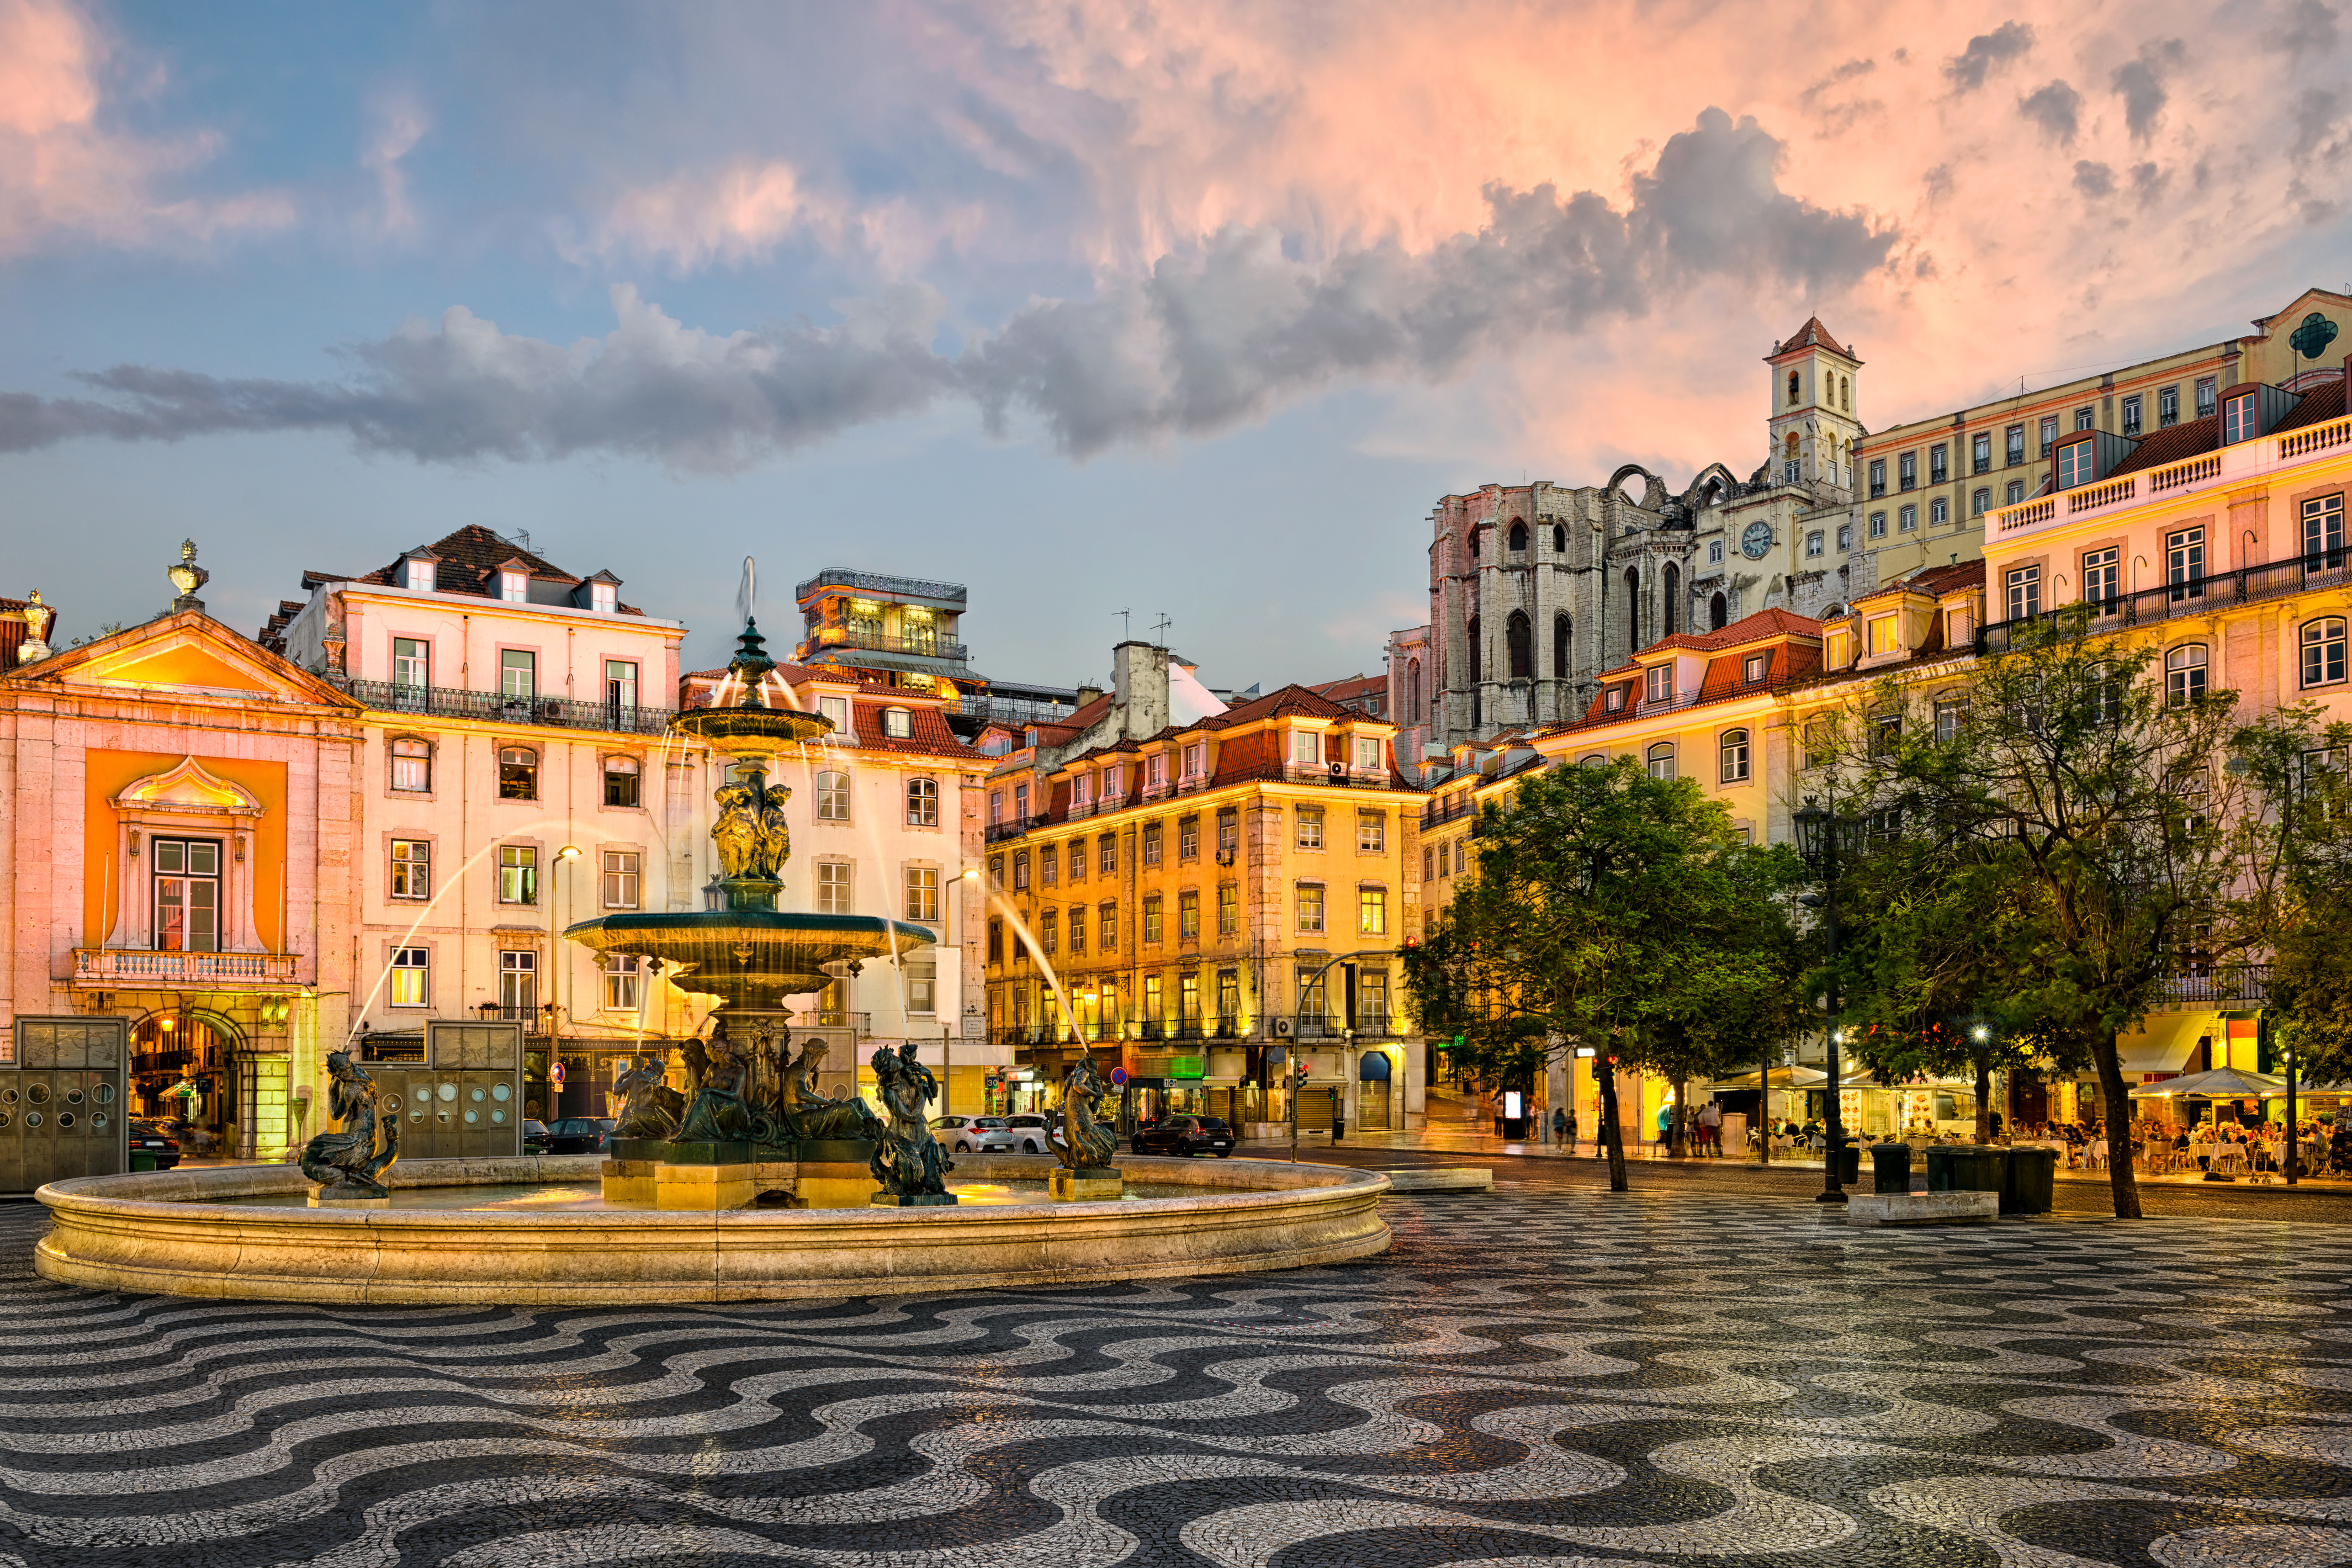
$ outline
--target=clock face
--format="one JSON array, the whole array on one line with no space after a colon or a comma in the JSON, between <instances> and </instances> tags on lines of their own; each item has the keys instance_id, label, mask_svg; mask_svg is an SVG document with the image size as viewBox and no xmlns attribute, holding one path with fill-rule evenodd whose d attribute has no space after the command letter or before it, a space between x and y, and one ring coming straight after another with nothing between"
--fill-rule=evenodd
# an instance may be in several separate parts
<instances>
[{"instance_id":1,"label":"clock face","mask_svg":"<svg viewBox=\"0 0 2352 1568\"><path fill-rule=\"evenodd\" d=\"M1749 524L1743 532L1741 539L1742 554L1752 560L1760 560L1767 554L1773 542L1772 531L1768 523L1759 521Z\"/></svg>"}]
</instances>

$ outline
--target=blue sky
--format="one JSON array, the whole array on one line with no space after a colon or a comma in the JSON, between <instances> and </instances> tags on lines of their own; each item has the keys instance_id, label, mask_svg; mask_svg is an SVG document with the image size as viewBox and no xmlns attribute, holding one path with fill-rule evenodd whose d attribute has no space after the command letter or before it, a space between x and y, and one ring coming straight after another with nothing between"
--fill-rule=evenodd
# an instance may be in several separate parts
<instances>
[{"instance_id":1,"label":"blue sky","mask_svg":"<svg viewBox=\"0 0 2352 1568\"><path fill-rule=\"evenodd\" d=\"M1717 458L1742 471L1762 459L1763 353L1814 309L1864 353L1864 417L1877 425L2234 330L2311 284L2345 285L2347 118L2340 26L2321 0L2087 12L2059 22L1985 8L1737 5L959 4L299 7L0 2L0 595L40 587L73 634L156 612L180 538L200 542L215 614L249 631L307 568L362 570L465 522L529 531L541 552L579 572L609 566L635 604L691 623L697 663L723 647L740 557L755 553L772 586L837 564L966 581L975 664L999 677L1067 684L1101 676L1122 607L1156 621L1216 685L1328 679L1377 668L1385 630L1423 618L1427 510L1443 492L1524 475L1587 483L1630 458L1680 479Z\"/></svg>"}]
</instances>

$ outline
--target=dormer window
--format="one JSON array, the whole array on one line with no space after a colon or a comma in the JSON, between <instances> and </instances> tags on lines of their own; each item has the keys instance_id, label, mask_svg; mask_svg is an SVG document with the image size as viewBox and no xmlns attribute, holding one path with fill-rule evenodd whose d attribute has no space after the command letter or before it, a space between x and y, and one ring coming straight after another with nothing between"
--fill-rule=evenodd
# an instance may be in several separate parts
<instances>
[{"instance_id":1,"label":"dormer window","mask_svg":"<svg viewBox=\"0 0 2352 1568\"><path fill-rule=\"evenodd\" d=\"M2223 444L2233 444L2255 438L2260 433L2258 418L2258 399L2255 394L2248 393L2230 397L2223 405Z\"/></svg>"},{"instance_id":2,"label":"dormer window","mask_svg":"<svg viewBox=\"0 0 2352 1568\"><path fill-rule=\"evenodd\" d=\"M526 573L503 569L499 574L499 596L504 602L523 603L528 601L529 578Z\"/></svg>"},{"instance_id":3,"label":"dormer window","mask_svg":"<svg viewBox=\"0 0 2352 1568\"><path fill-rule=\"evenodd\" d=\"M1622 711L1623 707L1625 689L1622 686L1612 686L1606 690L1603 702L1604 711L1612 713Z\"/></svg>"},{"instance_id":4,"label":"dormer window","mask_svg":"<svg viewBox=\"0 0 2352 1568\"><path fill-rule=\"evenodd\" d=\"M1654 666L1646 671L1645 700L1654 703L1666 701L1672 697L1672 668L1666 665Z\"/></svg>"},{"instance_id":5,"label":"dormer window","mask_svg":"<svg viewBox=\"0 0 2352 1568\"><path fill-rule=\"evenodd\" d=\"M593 583L591 586L591 609L597 613L611 614L617 610L617 585L608 583Z\"/></svg>"},{"instance_id":6,"label":"dormer window","mask_svg":"<svg viewBox=\"0 0 2352 1568\"><path fill-rule=\"evenodd\" d=\"M1892 615L1871 617L1866 624L1868 654L1874 657L1891 654L1898 650L1898 616Z\"/></svg>"},{"instance_id":7,"label":"dormer window","mask_svg":"<svg viewBox=\"0 0 2352 1568\"><path fill-rule=\"evenodd\" d=\"M431 592L435 590L436 581L435 563L428 560L411 558L404 563L403 586L412 591Z\"/></svg>"},{"instance_id":8,"label":"dormer window","mask_svg":"<svg viewBox=\"0 0 2352 1568\"><path fill-rule=\"evenodd\" d=\"M904 707L887 707L883 711L883 731L886 737L900 739L912 738L911 711Z\"/></svg>"},{"instance_id":9,"label":"dormer window","mask_svg":"<svg viewBox=\"0 0 2352 1568\"><path fill-rule=\"evenodd\" d=\"M2058 453L2058 486L2063 489L2092 482L2096 478L2095 442L2080 441L2060 447Z\"/></svg>"},{"instance_id":10,"label":"dormer window","mask_svg":"<svg viewBox=\"0 0 2352 1568\"><path fill-rule=\"evenodd\" d=\"M1071 789L1071 804L1075 806L1085 806L1090 802L1091 773L1079 773L1073 775Z\"/></svg>"},{"instance_id":11,"label":"dormer window","mask_svg":"<svg viewBox=\"0 0 2352 1568\"><path fill-rule=\"evenodd\" d=\"M1825 663L1831 669L1843 669L1852 662L1852 644L1850 632L1844 628L1840 628L1830 633L1825 640Z\"/></svg>"},{"instance_id":12,"label":"dormer window","mask_svg":"<svg viewBox=\"0 0 2352 1568\"><path fill-rule=\"evenodd\" d=\"M1743 681L1748 685L1764 681L1769 668L1769 654L1759 653L1748 656L1743 663Z\"/></svg>"},{"instance_id":13,"label":"dormer window","mask_svg":"<svg viewBox=\"0 0 2352 1568\"><path fill-rule=\"evenodd\" d=\"M1146 787L1163 787L1167 782L1166 765L1167 760L1165 753L1154 752L1147 760L1146 766L1147 770Z\"/></svg>"},{"instance_id":14,"label":"dormer window","mask_svg":"<svg viewBox=\"0 0 2352 1568\"><path fill-rule=\"evenodd\" d=\"M1310 766L1319 764L1321 758L1319 735L1313 731L1300 730L1293 731L1292 758L1293 764Z\"/></svg>"}]
</instances>

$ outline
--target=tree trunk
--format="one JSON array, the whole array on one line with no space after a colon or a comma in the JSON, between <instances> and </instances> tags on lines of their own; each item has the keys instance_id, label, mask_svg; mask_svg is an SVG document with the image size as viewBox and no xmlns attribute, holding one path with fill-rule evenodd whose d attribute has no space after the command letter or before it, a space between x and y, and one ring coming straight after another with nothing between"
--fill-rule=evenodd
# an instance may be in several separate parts
<instances>
[{"instance_id":1,"label":"tree trunk","mask_svg":"<svg viewBox=\"0 0 2352 1568\"><path fill-rule=\"evenodd\" d=\"M2137 1219L2143 1216L2132 1157L2132 1136L2127 1093L2124 1085L2118 1050L2114 1035L2104 1035L2094 1042L2094 1055L2101 1083L2105 1131L2109 1148L2109 1167L2115 1217Z\"/></svg>"},{"instance_id":2,"label":"tree trunk","mask_svg":"<svg viewBox=\"0 0 2352 1568\"><path fill-rule=\"evenodd\" d=\"M1980 1057L1975 1061L1976 1143L1988 1144L1991 1142L1990 1119L1991 1113L1990 1096L1991 1070L1989 1057Z\"/></svg>"},{"instance_id":3,"label":"tree trunk","mask_svg":"<svg viewBox=\"0 0 2352 1568\"><path fill-rule=\"evenodd\" d=\"M1622 1147L1615 1079L1616 1074L1614 1064L1605 1058L1596 1058L1596 1079L1600 1091L1601 1134L1605 1142L1610 1173L1610 1189L1614 1192L1630 1191L1625 1156Z\"/></svg>"},{"instance_id":4,"label":"tree trunk","mask_svg":"<svg viewBox=\"0 0 2352 1568\"><path fill-rule=\"evenodd\" d=\"M1688 1081L1686 1078L1677 1078L1674 1082L1675 1098L1671 1125L1670 1154L1677 1158L1688 1155L1688 1113L1687 1105Z\"/></svg>"}]
</instances>

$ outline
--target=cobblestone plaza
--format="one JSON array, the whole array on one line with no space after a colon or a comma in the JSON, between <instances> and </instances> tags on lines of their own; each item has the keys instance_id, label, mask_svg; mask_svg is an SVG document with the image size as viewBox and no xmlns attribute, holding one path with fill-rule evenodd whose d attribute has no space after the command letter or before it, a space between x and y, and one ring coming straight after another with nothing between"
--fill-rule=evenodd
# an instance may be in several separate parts
<instances>
[{"instance_id":1,"label":"cobblestone plaza","mask_svg":"<svg viewBox=\"0 0 2352 1568\"><path fill-rule=\"evenodd\" d=\"M2352 1557L2352 1231L2302 1220L2164 1218L2129 1226L2075 1215L1937 1233L1851 1230L1790 1194L1664 1182L1615 1197L1577 1176L1505 1161L1495 1195L1391 1199L1394 1250L1361 1265L1213 1281L707 1309L338 1310L72 1292L30 1277L40 1210L2 1210L0 1561L35 1564L883 1564L2012 1563L2313 1564Z\"/></svg>"}]
</instances>

